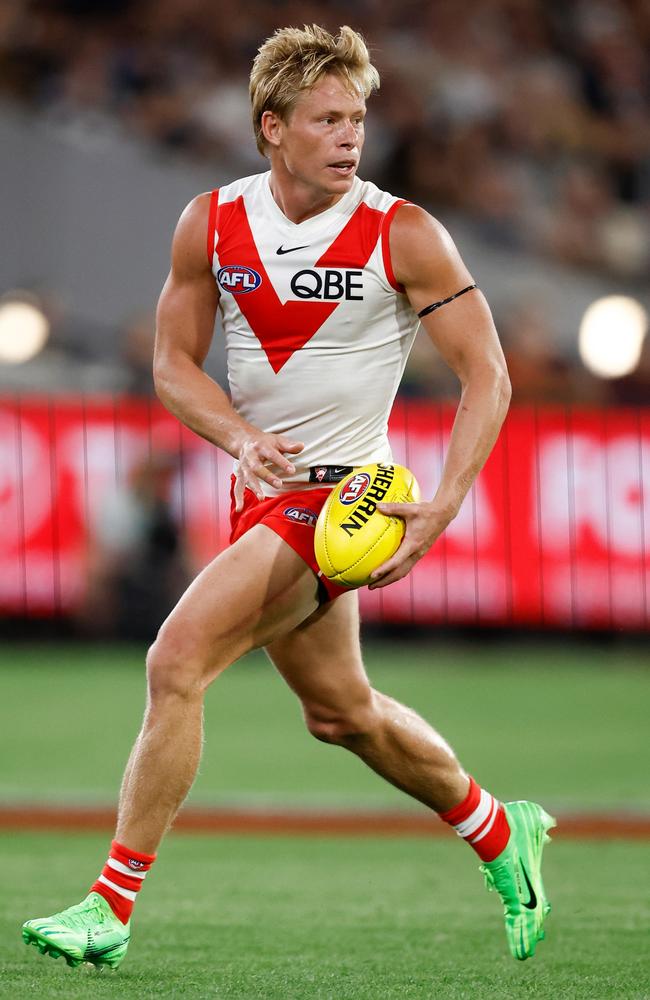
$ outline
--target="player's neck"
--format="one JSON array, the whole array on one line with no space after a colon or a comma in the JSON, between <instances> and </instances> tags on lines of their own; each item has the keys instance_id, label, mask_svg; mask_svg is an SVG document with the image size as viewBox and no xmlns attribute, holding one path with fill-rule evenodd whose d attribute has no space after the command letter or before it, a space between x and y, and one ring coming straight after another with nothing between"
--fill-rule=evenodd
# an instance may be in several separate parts
<instances>
[{"instance_id":1,"label":"player's neck","mask_svg":"<svg viewBox=\"0 0 650 1000\"><path fill-rule=\"evenodd\" d=\"M302 184L289 175L283 176L280 171L272 169L269 182L272 195L276 203L286 217L294 224L298 224L326 211L339 201L347 192L336 193L324 192L310 186Z\"/></svg>"}]
</instances>

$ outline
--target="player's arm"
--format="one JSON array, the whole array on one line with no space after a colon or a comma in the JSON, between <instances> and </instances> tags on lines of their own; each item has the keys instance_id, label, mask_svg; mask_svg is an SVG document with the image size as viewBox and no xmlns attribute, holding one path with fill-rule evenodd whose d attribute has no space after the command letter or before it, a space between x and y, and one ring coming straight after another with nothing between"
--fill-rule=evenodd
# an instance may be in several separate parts
<instances>
[{"instance_id":1,"label":"player's arm","mask_svg":"<svg viewBox=\"0 0 650 1000\"><path fill-rule=\"evenodd\" d=\"M259 498L263 498L259 479L277 487L282 483L268 467L270 463L290 473L294 469L283 453L298 453L303 447L279 435L268 434L249 424L234 410L226 393L202 369L212 340L219 297L218 288L209 266L206 251L206 238L210 195L203 194L194 199L180 217L173 240L171 269L158 302L154 362L154 377L157 394L165 406L193 431L239 460L235 494L238 510L242 506L244 490L248 486Z\"/></svg>"},{"instance_id":2,"label":"player's arm","mask_svg":"<svg viewBox=\"0 0 650 1000\"><path fill-rule=\"evenodd\" d=\"M510 385L505 361L488 305L480 290L472 289L423 316L422 323L433 343L460 380L461 395L438 489L432 500L413 505L382 504L381 511L405 517L407 527L403 542L396 554L376 571L377 583L371 586L384 586L406 575L418 559L422 557L456 515L476 476L486 461L495 442L509 405ZM427 213L415 206L404 206L398 210L391 228L390 241L391 256L396 279L403 284L411 304L418 313L472 285L473 281L447 231Z\"/></svg>"}]
</instances>

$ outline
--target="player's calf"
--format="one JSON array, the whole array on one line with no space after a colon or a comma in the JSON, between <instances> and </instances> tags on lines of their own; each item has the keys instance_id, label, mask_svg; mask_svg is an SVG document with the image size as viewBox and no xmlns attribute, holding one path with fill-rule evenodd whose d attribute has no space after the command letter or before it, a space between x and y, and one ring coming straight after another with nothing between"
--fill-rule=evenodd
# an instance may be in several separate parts
<instances>
[{"instance_id":1,"label":"player's calf","mask_svg":"<svg viewBox=\"0 0 650 1000\"><path fill-rule=\"evenodd\" d=\"M331 707L326 705L310 702L302 702L305 722L310 733L321 742L343 746L351 749L362 740L370 739L379 722L374 702L374 692L369 688L352 699L344 706Z\"/></svg>"},{"instance_id":2,"label":"player's calf","mask_svg":"<svg viewBox=\"0 0 650 1000\"><path fill-rule=\"evenodd\" d=\"M449 745L435 730L411 709L363 684L349 695L345 692L333 692L328 703L324 697L317 701L303 695L303 707L308 728L313 735L324 742L334 743L351 751L383 778L436 811L443 810L463 797L468 781Z\"/></svg>"}]
</instances>

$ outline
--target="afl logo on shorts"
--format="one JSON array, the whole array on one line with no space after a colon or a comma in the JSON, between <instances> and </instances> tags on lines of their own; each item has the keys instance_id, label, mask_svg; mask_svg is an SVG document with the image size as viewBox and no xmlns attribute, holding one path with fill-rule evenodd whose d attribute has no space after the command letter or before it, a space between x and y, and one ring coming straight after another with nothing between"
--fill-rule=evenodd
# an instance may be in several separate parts
<instances>
[{"instance_id":1,"label":"afl logo on shorts","mask_svg":"<svg viewBox=\"0 0 650 1000\"><path fill-rule=\"evenodd\" d=\"M356 503L365 493L371 484L371 478L367 473L363 472L355 475L351 478L340 494L339 499L342 504L349 505Z\"/></svg>"},{"instance_id":2,"label":"afl logo on shorts","mask_svg":"<svg viewBox=\"0 0 650 1000\"><path fill-rule=\"evenodd\" d=\"M223 267L218 271L217 278L219 284L223 290L236 294L241 294L253 291L261 285L262 281L261 275L256 271L250 268L240 265L228 265Z\"/></svg>"},{"instance_id":3,"label":"afl logo on shorts","mask_svg":"<svg viewBox=\"0 0 650 1000\"><path fill-rule=\"evenodd\" d=\"M288 507L283 512L284 516L285 516L294 522L308 525L314 527L317 521L317 517L316 513L307 508L297 507Z\"/></svg>"}]
</instances>

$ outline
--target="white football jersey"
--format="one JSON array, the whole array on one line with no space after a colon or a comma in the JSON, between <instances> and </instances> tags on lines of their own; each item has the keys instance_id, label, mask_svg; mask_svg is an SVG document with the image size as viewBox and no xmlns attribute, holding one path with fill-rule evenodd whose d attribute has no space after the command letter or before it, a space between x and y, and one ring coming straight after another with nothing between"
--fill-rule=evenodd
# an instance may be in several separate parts
<instances>
[{"instance_id":1,"label":"white football jersey","mask_svg":"<svg viewBox=\"0 0 650 1000\"><path fill-rule=\"evenodd\" d=\"M305 443L302 453L291 458L297 468L293 476L282 475L285 489L296 489L308 481L310 466L356 466L392 460L387 434L388 417L419 322L394 274L390 262L388 231L396 209L404 202L356 177L350 191L329 209L301 223L292 223L275 203L269 184L269 172L234 181L211 194L207 254L219 288L231 395L234 408L255 427ZM276 492L263 483L267 495Z\"/></svg>"}]
</instances>

